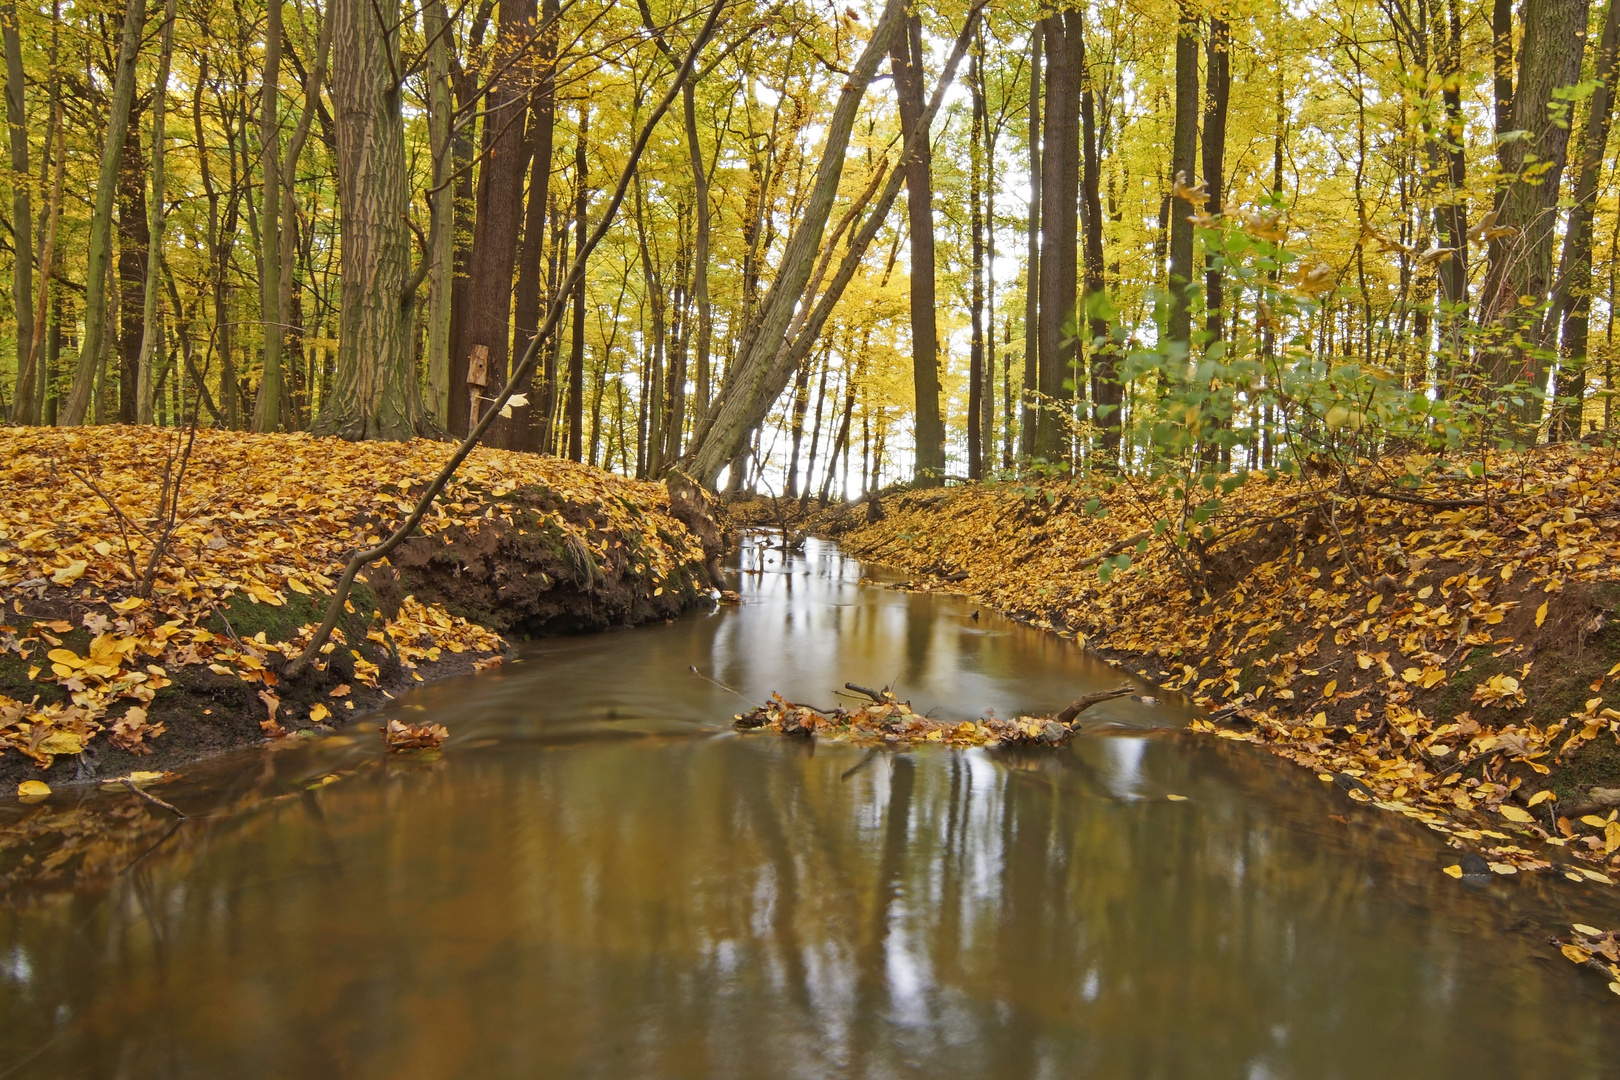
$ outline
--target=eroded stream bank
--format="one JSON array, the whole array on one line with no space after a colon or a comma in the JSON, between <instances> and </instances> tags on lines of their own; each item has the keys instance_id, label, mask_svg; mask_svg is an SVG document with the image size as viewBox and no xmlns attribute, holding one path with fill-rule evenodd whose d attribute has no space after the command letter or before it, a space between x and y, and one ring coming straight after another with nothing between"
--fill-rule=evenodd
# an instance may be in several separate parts
<instances>
[{"instance_id":1,"label":"eroded stream bank","mask_svg":"<svg viewBox=\"0 0 1620 1080\"><path fill-rule=\"evenodd\" d=\"M453 734L439 760L386 758L370 733L333 736L206 762L162 792L195 816L178 828L129 796L91 791L80 806L5 807L9 832L49 814L78 821L86 840L32 888L10 888L0 922L0 1055L22 1078L104 1075L248 1077L339 1073L350 1077L1175 1076L1605 1077L1620 1050L1610 993L1543 944L1571 922L1620 924L1612 892L1529 876L1462 884L1443 876L1441 838L1242 746L1182 733L1187 714L1126 699L1097 706L1113 727L1040 752L920 748L899 754L730 731L742 701L689 673L690 665L758 700L773 690L826 705L844 680L893 686L935 716L1048 711L1119 676L1068 641L1004 619L960 596L907 593L860 584L861 567L815 541L801 559L749 547L737 605L633 630L533 642L499 671L433 684L395 703L389 715L444 722Z\"/></svg>"}]
</instances>

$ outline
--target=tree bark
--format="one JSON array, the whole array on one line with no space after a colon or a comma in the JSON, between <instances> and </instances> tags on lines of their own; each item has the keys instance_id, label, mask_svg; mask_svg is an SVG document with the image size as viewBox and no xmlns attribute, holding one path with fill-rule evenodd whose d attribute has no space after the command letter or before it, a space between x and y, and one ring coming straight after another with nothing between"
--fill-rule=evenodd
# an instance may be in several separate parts
<instances>
[{"instance_id":1,"label":"tree bark","mask_svg":"<svg viewBox=\"0 0 1620 1080\"><path fill-rule=\"evenodd\" d=\"M1553 439L1576 439L1580 437L1585 393L1592 276L1593 225L1600 175L1614 110L1616 83L1620 70L1617 60L1620 32L1616 0L1611 0L1606 9L1594 74L1598 84L1594 91L1578 157L1579 171L1574 189L1574 200L1566 230L1557 288L1543 340L1550 340L1553 321L1560 320L1560 349L1559 397L1563 399L1554 412Z\"/></svg>"},{"instance_id":2,"label":"tree bark","mask_svg":"<svg viewBox=\"0 0 1620 1080\"><path fill-rule=\"evenodd\" d=\"M394 74L398 69L398 0L332 0L332 99L337 118L337 156L341 241L338 353L334 386L313 431L352 439L407 440L420 432L421 416L410 336L411 297L406 290L412 270L401 97Z\"/></svg>"},{"instance_id":3,"label":"tree bark","mask_svg":"<svg viewBox=\"0 0 1620 1080\"><path fill-rule=\"evenodd\" d=\"M137 359L136 406L138 424L152 424L154 419L153 384L153 362L159 346L158 302L162 245L166 222L165 183L166 104L173 47L176 0L167 0L164 13L158 70L154 86L152 113L151 186L149 244L143 295L142 333Z\"/></svg>"},{"instance_id":4,"label":"tree bark","mask_svg":"<svg viewBox=\"0 0 1620 1080\"><path fill-rule=\"evenodd\" d=\"M145 0L127 0L106 132L95 193L90 228L85 304L85 333L69 397L58 419L62 426L81 426L90 405L97 365L105 346L113 207L126 135L133 103L137 58L145 16Z\"/></svg>"},{"instance_id":5,"label":"tree bark","mask_svg":"<svg viewBox=\"0 0 1620 1080\"><path fill-rule=\"evenodd\" d=\"M971 340L967 429L969 478L975 480L983 478L983 458L987 449L994 454L982 422L989 410L985 401L983 371L985 355L984 309L984 253L981 173L984 156L982 141L985 107L980 85L980 54L976 50L971 60L969 83L972 112L970 141Z\"/></svg>"},{"instance_id":6,"label":"tree bark","mask_svg":"<svg viewBox=\"0 0 1620 1080\"><path fill-rule=\"evenodd\" d=\"M1198 60L1198 16L1189 3L1183 3L1180 9L1175 57L1175 109L1172 154L1172 179L1181 179L1189 187L1194 186L1198 141L1199 83ZM1191 339L1190 288L1192 276L1194 228L1188 216L1200 208L1187 205L1172 195L1170 199L1169 246L1169 269L1170 312L1167 337L1169 348L1185 358L1190 355Z\"/></svg>"},{"instance_id":7,"label":"tree bark","mask_svg":"<svg viewBox=\"0 0 1620 1080\"><path fill-rule=\"evenodd\" d=\"M1080 179L1080 67L1083 62L1083 30L1079 11L1050 15L1042 23L1047 60L1045 113L1043 126L1038 392L1039 396L1034 455L1051 463L1066 462L1070 455L1069 402L1073 396L1079 333L1077 316Z\"/></svg>"},{"instance_id":8,"label":"tree bark","mask_svg":"<svg viewBox=\"0 0 1620 1080\"><path fill-rule=\"evenodd\" d=\"M0 29L5 55L5 93L11 167L13 260L13 304L16 320L17 373L11 419L16 423L30 423L34 387L33 354L34 327L33 258L32 246L34 223L31 205L29 153L25 92L25 77L15 0L5 0L0 6Z\"/></svg>"},{"instance_id":9,"label":"tree bark","mask_svg":"<svg viewBox=\"0 0 1620 1080\"><path fill-rule=\"evenodd\" d=\"M261 208L260 249L261 253L260 320L262 335L262 375L253 420L253 430L260 432L279 431L281 420L283 374L282 370L283 332L279 309L281 274L281 197L279 107L282 25L281 0L268 0L260 113L260 153L263 193Z\"/></svg>"},{"instance_id":10,"label":"tree bark","mask_svg":"<svg viewBox=\"0 0 1620 1080\"><path fill-rule=\"evenodd\" d=\"M529 124L531 169L527 209L520 252L514 314L515 334L513 356L520 356L533 338L539 323L541 308L542 269L546 247L546 212L551 199L550 178L555 129L556 67L559 9L558 0L542 0L539 55L540 67ZM501 444L519 450L544 450L543 436L547 424L533 395L533 374L518 391L532 402L513 410L513 419L495 433Z\"/></svg>"},{"instance_id":11,"label":"tree bark","mask_svg":"<svg viewBox=\"0 0 1620 1080\"><path fill-rule=\"evenodd\" d=\"M1083 301L1088 322L1092 410L1092 423L1101 432L1095 464L1109 470L1117 465L1121 438L1123 387L1118 374L1118 351L1111 335L1100 190L1101 152L1095 114L1098 91L1083 44L1081 49L1082 189L1085 210Z\"/></svg>"},{"instance_id":12,"label":"tree bark","mask_svg":"<svg viewBox=\"0 0 1620 1080\"><path fill-rule=\"evenodd\" d=\"M861 99L904 14L901 0L888 0L868 42L844 84L830 120L811 192L799 225L790 238L780 263L781 269L739 343L736 360L729 366L721 391L694 435L683 463L686 472L705 486L712 485L719 473L744 446L752 427L751 421L760 399L771 400L782 388L766 386L791 319L804 294L831 210Z\"/></svg>"},{"instance_id":13,"label":"tree bark","mask_svg":"<svg viewBox=\"0 0 1620 1080\"><path fill-rule=\"evenodd\" d=\"M916 450L914 480L920 486L936 486L943 483L945 467L945 428L941 411L935 279L935 246L932 195L932 146L926 135L904 162L909 220L910 274L910 324L912 343L915 436ZM922 74L923 55L920 18L913 13L889 41L891 64L898 99L902 138L908 142L919 121L923 97Z\"/></svg>"},{"instance_id":14,"label":"tree bark","mask_svg":"<svg viewBox=\"0 0 1620 1080\"><path fill-rule=\"evenodd\" d=\"M1021 401L1019 454L1027 459L1034 454L1037 411L1039 299L1041 179L1042 174L1040 145L1042 82L1043 23L1037 23L1031 34L1031 68L1028 109L1029 121L1028 138L1030 199L1028 209L1023 386Z\"/></svg>"},{"instance_id":15,"label":"tree bark","mask_svg":"<svg viewBox=\"0 0 1620 1080\"><path fill-rule=\"evenodd\" d=\"M585 336L586 290L587 275L581 273L574 288L567 408L568 432L567 455L570 461L581 462L583 449L583 392ZM581 103L575 157L576 191L576 251L583 253L588 236L587 214L589 202L587 145L590 112L588 104Z\"/></svg>"},{"instance_id":16,"label":"tree bark","mask_svg":"<svg viewBox=\"0 0 1620 1080\"><path fill-rule=\"evenodd\" d=\"M1528 132L1530 137L1507 140L1499 152L1509 181L1496 225L1513 230L1483 289L1484 315L1509 327L1521 321L1519 298L1529 297L1534 304L1546 300L1552 284L1552 253L1560 185L1568 145L1572 106L1558 94L1579 82L1590 0L1525 0L1524 17L1528 31L1519 60L1518 79L1513 98L1513 129ZM1545 389L1549 367L1536 353L1498 347L1490 352L1489 371L1497 386L1519 380ZM1539 420L1541 401L1528 396L1517 412L1523 422Z\"/></svg>"}]
</instances>

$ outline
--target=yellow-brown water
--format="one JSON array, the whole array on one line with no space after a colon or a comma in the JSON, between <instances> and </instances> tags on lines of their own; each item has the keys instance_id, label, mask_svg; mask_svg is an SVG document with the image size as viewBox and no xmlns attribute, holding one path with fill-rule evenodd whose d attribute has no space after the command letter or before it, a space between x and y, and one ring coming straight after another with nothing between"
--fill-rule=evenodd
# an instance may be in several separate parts
<instances>
[{"instance_id":1,"label":"yellow-brown water","mask_svg":"<svg viewBox=\"0 0 1620 1080\"><path fill-rule=\"evenodd\" d=\"M1545 944L1572 921L1620 925L1620 906L1604 890L1541 878L1462 884L1438 872L1450 859L1436 836L1402 819L1351 805L1337 788L1251 749L1180 734L1183 713L1124 699L1088 713L1098 730L1057 751L1019 754L934 748L886 754L729 730L743 701L688 673L689 664L757 699L772 691L827 707L844 681L893 685L918 706L962 716L1049 709L1120 678L1065 641L980 613L960 598L908 595L858 583L859 569L823 545L788 565L756 547L744 552L743 604L653 628L538 643L502 672L435 685L398 704L402 715L446 723L453 735L439 761L385 760L372 730L201 765L160 793L196 816L178 826L126 793L59 794L43 807L4 807L0 827L72 822L84 849L8 895L0 919L0 1077L607 1077L1298 1077L1614 1077L1620 1065L1620 999ZM35 866L57 840L34 839Z\"/></svg>"}]
</instances>

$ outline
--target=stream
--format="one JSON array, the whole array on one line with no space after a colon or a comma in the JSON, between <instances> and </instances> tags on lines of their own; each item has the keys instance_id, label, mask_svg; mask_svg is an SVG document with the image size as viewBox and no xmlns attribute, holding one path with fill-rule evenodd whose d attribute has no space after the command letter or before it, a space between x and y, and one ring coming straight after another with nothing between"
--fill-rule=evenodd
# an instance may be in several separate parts
<instances>
[{"instance_id":1,"label":"stream","mask_svg":"<svg viewBox=\"0 0 1620 1080\"><path fill-rule=\"evenodd\" d=\"M182 823L122 791L59 792L44 806L0 806L0 830L65 830L66 878L0 895L0 1078L209 1078L786 1077L1161 1078L1614 1077L1620 1069L1620 997L1546 943L1574 922L1620 926L1616 891L1539 876L1457 882L1439 870L1456 859L1438 835L1395 815L1356 806L1335 786L1255 748L1180 731L1190 714L1171 704L1117 698L1085 713L1086 733L1059 750L869 750L730 729L745 700L689 672L690 666L758 701L771 693L829 708L845 681L882 686L946 718L1050 711L1122 678L1070 642L999 617L963 597L899 592L825 542L787 560L758 536L741 551L740 603L645 628L537 641L497 671L435 683L393 704L394 716L445 723L452 734L441 755L384 757L374 717L340 734L211 760L152 790L194 816Z\"/></svg>"}]
</instances>

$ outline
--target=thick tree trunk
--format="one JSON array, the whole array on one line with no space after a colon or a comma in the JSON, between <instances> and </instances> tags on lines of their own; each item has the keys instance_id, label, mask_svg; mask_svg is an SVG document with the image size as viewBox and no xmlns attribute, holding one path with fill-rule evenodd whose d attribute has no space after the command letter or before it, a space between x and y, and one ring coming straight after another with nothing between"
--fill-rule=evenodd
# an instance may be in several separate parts
<instances>
[{"instance_id":1,"label":"thick tree trunk","mask_svg":"<svg viewBox=\"0 0 1620 1080\"><path fill-rule=\"evenodd\" d=\"M925 137L904 162L909 219L910 277L910 322L912 345L916 458L914 480L920 487L942 484L945 468L945 428L941 411L935 279L935 246L932 195L932 143ZM891 37L889 47L899 106L902 138L908 141L918 124L923 105L922 63L924 59L919 15L910 15L903 28Z\"/></svg>"},{"instance_id":2,"label":"thick tree trunk","mask_svg":"<svg viewBox=\"0 0 1620 1080\"><path fill-rule=\"evenodd\" d=\"M1028 137L1030 198L1028 209L1023 381L1019 452L1026 459L1034 453L1037 414L1039 297L1041 198L1040 182L1042 173L1040 143L1041 123L1043 24L1037 22L1031 34L1031 68L1028 109L1029 121Z\"/></svg>"},{"instance_id":3,"label":"thick tree trunk","mask_svg":"<svg viewBox=\"0 0 1620 1080\"><path fill-rule=\"evenodd\" d=\"M1183 3L1180 10L1175 56L1175 106L1171 172L1173 179L1179 179L1191 188L1195 183L1199 104L1198 37L1198 15L1189 4ZM1167 338L1169 348L1184 357L1190 355L1191 333L1190 286L1192 281L1194 228L1188 217L1199 209L1171 196L1169 212L1169 269L1170 312Z\"/></svg>"},{"instance_id":4,"label":"thick tree trunk","mask_svg":"<svg viewBox=\"0 0 1620 1080\"><path fill-rule=\"evenodd\" d=\"M1566 230L1558 281L1543 340L1551 341L1553 325L1560 322L1559 404L1554 414L1553 439L1580 438L1584 406L1592 276L1593 225L1599 180L1613 115L1617 76L1620 72L1616 54L1620 36L1616 0L1611 0L1605 10L1602 34L1594 70L1598 85L1594 90L1578 157L1579 170L1574 189L1574 201Z\"/></svg>"},{"instance_id":5,"label":"thick tree trunk","mask_svg":"<svg viewBox=\"0 0 1620 1080\"><path fill-rule=\"evenodd\" d=\"M468 357L480 346L487 350L488 385L481 394L492 398L505 384L509 371L511 333L510 324L517 247L524 214L523 189L531 148L524 131L529 108L530 91L526 65L511 63L495 75L484 103L488 150L480 180L464 320L460 327L459 354ZM507 0L500 5L495 54L505 61L527 47L536 11L535 0ZM469 415L463 422L470 428L482 415L482 403L473 399L479 388L469 388Z\"/></svg>"},{"instance_id":6,"label":"thick tree trunk","mask_svg":"<svg viewBox=\"0 0 1620 1080\"><path fill-rule=\"evenodd\" d=\"M527 208L519 260L514 316L515 333L512 355L520 357L536 333L541 315L542 268L546 249L546 212L551 199L550 176L554 141L558 0L542 0L539 55L540 69L529 122L531 169ZM499 443L511 449L544 450L542 435L547 427L533 392L534 377L531 372L527 385L517 388L532 403L513 410L513 419L495 432Z\"/></svg>"},{"instance_id":7,"label":"thick tree trunk","mask_svg":"<svg viewBox=\"0 0 1620 1080\"><path fill-rule=\"evenodd\" d=\"M1049 462L1067 461L1070 455L1069 403L1073 394L1079 334L1077 317L1080 178L1080 68L1083 61L1082 16L1078 11L1048 16L1042 23L1047 58L1045 115L1043 129L1038 393L1039 402L1034 453Z\"/></svg>"},{"instance_id":8,"label":"thick tree trunk","mask_svg":"<svg viewBox=\"0 0 1620 1080\"><path fill-rule=\"evenodd\" d=\"M61 426L77 426L83 423L91 402L97 366L105 347L113 208L133 100L137 58L146 11L144 0L128 0L125 8L107 128L95 192L88 241L88 265L86 270L85 333L70 393L58 419Z\"/></svg>"},{"instance_id":9,"label":"thick tree trunk","mask_svg":"<svg viewBox=\"0 0 1620 1080\"><path fill-rule=\"evenodd\" d=\"M427 113L433 194L429 197L432 228L428 284L429 292L424 363L426 376L424 408L437 424L449 431L450 323L450 298L455 240L454 188L448 178L452 164L452 131L453 111L449 57L449 16L443 0L431 0L423 7L423 28L429 39L426 59Z\"/></svg>"},{"instance_id":10,"label":"thick tree trunk","mask_svg":"<svg viewBox=\"0 0 1620 1080\"><path fill-rule=\"evenodd\" d=\"M409 439L418 433L421 417L410 337L411 298L405 290L412 272L401 95L392 75L398 68L398 0L333 0L328 16L333 24L332 100L337 117L337 160L340 200L341 258L337 369L332 391L314 431L354 439Z\"/></svg>"},{"instance_id":11,"label":"thick tree trunk","mask_svg":"<svg viewBox=\"0 0 1620 1080\"><path fill-rule=\"evenodd\" d=\"M1520 322L1521 297L1537 304L1547 299L1552 283L1552 252L1562 174L1567 152L1573 107L1564 92L1579 83L1590 0L1525 0L1524 17L1527 29L1513 101L1513 129L1528 132L1529 138L1508 140L1499 152L1509 180L1496 225L1513 230L1482 291L1486 317L1510 327ZM1499 347L1490 353L1489 372L1497 385L1520 380L1545 389L1549 367L1535 352ZM1528 396L1517 411L1521 420L1532 424L1540 419L1541 401Z\"/></svg>"},{"instance_id":12,"label":"thick tree trunk","mask_svg":"<svg viewBox=\"0 0 1620 1080\"><path fill-rule=\"evenodd\" d=\"M5 94L12 174L13 304L16 320L17 374L12 411L13 423L30 423L34 391L33 350L34 328L33 257L32 246L34 222L31 205L27 118L25 103L25 77L15 0L5 0L0 6L0 32L5 54Z\"/></svg>"}]
</instances>

